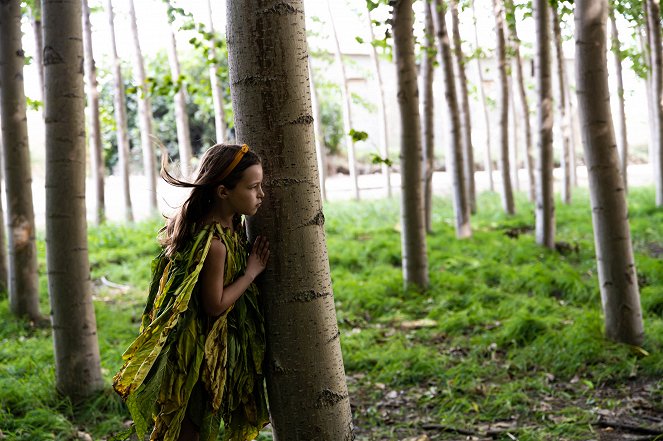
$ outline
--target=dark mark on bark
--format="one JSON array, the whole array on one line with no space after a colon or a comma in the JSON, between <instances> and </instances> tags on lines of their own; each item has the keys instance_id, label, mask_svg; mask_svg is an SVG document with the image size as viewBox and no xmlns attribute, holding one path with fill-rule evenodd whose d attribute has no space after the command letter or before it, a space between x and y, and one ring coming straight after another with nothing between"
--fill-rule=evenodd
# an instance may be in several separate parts
<instances>
[{"instance_id":1,"label":"dark mark on bark","mask_svg":"<svg viewBox=\"0 0 663 441\"><path fill-rule=\"evenodd\" d=\"M283 301L283 303L292 303L296 302L307 303L317 299L333 295L331 292L320 292L313 290L306 290L308 291L303 291L295 294L291 299Z\"/></svg>"},{"instance_id":2,"label":"dark mark on bark","mask_svg":"<svg viewBox=\"0 0 663 441\"><path fill-rule=\"evenodd\" d=\"M270 7L262 10L259 14L275 14L279 15L298 14L298 13L303 14L305 11L298 9L291 5L285 2L281 1L276 3Z\"/></svg>"},{"instance_id":3,"label":"dark mark on bark","mask_svg":"<svg viewBox=\"0 0 663 441\"><path fill-rule=\"evenodd\" d=\"M317 409L333 407L338 403L349 397L346 393L345 395L336 393L328 389L324 389L318 396L315 406Z\"/></svg>"},{"instance_id":4,"label":"dark mark on bark","mask_svg":"<svg viewBox=\"0 0 663 441\"><path fill-rule=\"evenodd\" d=\"M64 60L60 54L51 46L45 46L43 52L43 63L45 66L48 65L60 64L64 63Z\"/></svg>"},{"instance_id":5,"label":"dark mark on bark","mask_svg":"<svg viewBox=\"0 0 663 441\"><path fill-rule=\"evenodd\" d=\"M257 86L259 85L277 81L279 77L273 76L251 75L247 75L247 76L240 78L232 84L237 85L241 85L241 84L249 86Z\"/></svg>"},{"instance_id":6,"label":"dark mark on bark","mask_svg":"<svg viewBox=\"0 0 663 441\"><path fill-rule=\"evenodd\" d=\"M286 187L290 185L305 183L308 181L306 179L286 178L278 178L276 179L270 180L267 185L270 187Z\"/></svg>"},{"instance_id":7,"label":"dark mark on bark","mask_svg":"<svg viewBox=\"0 0 663 441\"><path fill-rule=\"evenodd\" d=\"M322 211L318 211L316 215L312 218L299 226L299 228L313 225L324 226L325 220L325 219L324 215Z\"/></svg>"},{"instance_id":8,"label":"dark mark on bark","mask_svg":"<svg viewBox=\"0 0 663 441\"><path fill-rule=\"evenodd\" d=\"M336 334L331 338L327 340L327 343L330 343L336 340L340 337L341 334L340 331L337 330Z\"/></svg>"},{"instance_id":9,"label":"dark mark on bark","mask_svg":"<svg viewBox=\"0 0 663 441\"><path fill-rule=\"evenodd\" d=\"M313 117L310 115L302 115L297 118L293 120L288 122L287 124L294 125L301 124L305 125L309 125L313 123Z\"/></svg>"}]
</instances>

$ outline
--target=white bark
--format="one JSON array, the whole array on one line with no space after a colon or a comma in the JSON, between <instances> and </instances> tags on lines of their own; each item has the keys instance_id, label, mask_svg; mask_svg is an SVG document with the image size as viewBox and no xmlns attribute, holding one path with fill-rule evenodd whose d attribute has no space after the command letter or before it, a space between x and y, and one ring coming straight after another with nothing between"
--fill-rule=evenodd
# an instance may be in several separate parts
<instances>
[{"instance_id":1,"label":"white bark","mask_svg":"<svg viewBox=\"0 0 663 441\"><path fill-rule=\"evenodd\" d=\"M422 48L421 74L422 78L422 105L423 113L422 130L423 174L425 223L427 232L432 232L433 188L432 182L434 170L434 96L433 92L434 74L435 50L435 32L432 13L430 3L426 2L425 6L425 29L424 44Z\"/></svg>"},{"instance_id":2,"label":"white bark","mask_svg":"<svg viewBox=\"0 0 663 441\"><path fill-rule=\"evenodd\" d=\"M218 67L215 61L213 61L209 68L209 73L213 100L215 121L216 143L223 143L226 139L226 126L224 106L223 91L218 76ZM210 33L216 36L212 11L211 0L207 0L208 9ZM216 59L216 39L214 38L211 42L210 55L209 55L212 60Z\"/></svg>"},{"instance_id":3,"label":"white bark","mask_svg":"<svg viewBox=\"0 0 663 441\"><path fill-rule=\"evenodd\" d=\"M317 165L318 171L321 194L323 201L327 201L326 187L327 167L327 161L326 146L323 133L319 108L319 103L313 74L310 63L308 71L309 77L311 102L314 130Z\"/></svg>"},{"instance_id":4,"label":"white bark","mask_svg":"<svg viewBox=\"0 0 663 441\"><path fill-rule=\"evenodd\" d=\"M615 68L615 77L617 84L617 95L619 102L618 106L619 110L617 130L617 141L620 158L621 169L625 190L628 190L628 178L627 174L628 156L628 145L625 106L625 100L620 49L621 46L615 17L612 11L610 15L611 27L612 49Z\"/></svg>"}]
</instances>

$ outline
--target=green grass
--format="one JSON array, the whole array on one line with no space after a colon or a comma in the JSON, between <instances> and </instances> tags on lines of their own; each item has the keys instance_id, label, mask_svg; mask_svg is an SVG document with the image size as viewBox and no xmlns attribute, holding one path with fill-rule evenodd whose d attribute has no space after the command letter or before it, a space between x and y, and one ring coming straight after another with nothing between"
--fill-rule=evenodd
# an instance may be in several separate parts
<instances>
[{"instance_id":1,"label":"green grass","mask_svg":"<svg viewBox=\"0 0 663 441\"><path fill-rule=\"evenodd\" d=\"M431 287L425 292L402 288L398 200L329 203L325 208L328 245L344 358L359 439L394 439L421 434L423 423L478 430L496 422L514 425L509 431L521 440L583 440L597 437L591 432L596 408L618 409L620 399L605 399L606 391L620 390L636 380L652 384L654 397L663 397L663 351L663 210L654 208L652 189L634 189L629 195L630 217L646 335L642 350L605 340L587 191L577 190L571 207L557 202L557 241L566 244L560 252L537 247L533 237L533 206L521 197L514 217L503 214L497 194L482 194L479 199L479 213L472 218L473 237L463 240L455 240L450 202L442 199L435 200L434 232L427 237ZM9 315L7 300L0 301L0 437L11 440L73 440L83 431L100 440L121 429L128 416L123 404L110 390L110 380L119 367L121 354L135 336L149 278L150 262L159 250L155 238L159 224L155 221L126 226L112 225L89 229L89 246L103 372L107 383L106 391L77 406L55 393L51 330L36 328ZM43 312L49 309L44 276L40 279ZM43 237L38 246L41 273L45 273ZM454 433L436 433L434 439L459 439ZM125 287L115 289L101 282L102 278Z\"/></svg>"}]
</instances>

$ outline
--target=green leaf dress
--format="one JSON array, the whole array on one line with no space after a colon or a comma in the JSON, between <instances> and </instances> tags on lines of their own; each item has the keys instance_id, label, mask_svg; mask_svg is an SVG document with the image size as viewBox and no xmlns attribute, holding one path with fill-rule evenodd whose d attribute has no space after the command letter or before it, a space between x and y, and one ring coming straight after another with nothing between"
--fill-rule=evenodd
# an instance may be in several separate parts
<instances>
[{"instance_id":1,"label":"green leaf dress","mask_svg":"<svg viewBox=\"0 0 663 441\"><path fill-rule=\"evenodd\" d=\"M223 420L222 439L230 441L252 440L269 421L262 370L265 350L264 322L259 303L257 289L253 283L231 308L218 317L210 317L203 311L200 299L198 279L213 239L220 239L227 249L223 286L229 285L244 272L248 256L245 229L239 224L234 232L215 223L201 227L194 235L190 244L170 259L163 251L152 263L152 277L139 335L123 355L124 365L114 378L113 387L126 401L140 440L151 430L150 441L177 441L184 416L188 416L200 431L200 441L217 441Z\"/></svg>"}]
</instances>

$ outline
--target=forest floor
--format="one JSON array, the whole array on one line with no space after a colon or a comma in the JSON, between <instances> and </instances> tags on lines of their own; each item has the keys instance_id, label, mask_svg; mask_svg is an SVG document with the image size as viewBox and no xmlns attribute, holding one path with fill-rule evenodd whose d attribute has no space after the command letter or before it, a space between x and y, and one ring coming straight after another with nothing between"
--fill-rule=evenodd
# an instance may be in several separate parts
<instances>
[{"instance_id":1,"label":"forest floor","mask_svg":"<svg viewBox=\"0 0 663 441\"><path fill-rule=\"evenodd\" d=\"M402 287L398 198L358 202L338 201L325 205L326 229L338 321L357 440L551 440L663 440L663 210L655 208L653 189L640 187L629 192L630 218L646 336L642 348L618 344L605 340L587 190L576 190L573 204L566 206L557 201L556 250L543 249L535 244L533 205L519 194L516 215L507 217L501 210L499 194L485 193L479 196L479 213L472 218L473 237L455 240L452 211L448 199L436 199L432 233L427 236L431 288L423 292ZM102 368L108 387L98 396L76 407L55 393L51 331L11 317L6 298L0 301L0 440L106 440L129 422L125 406L110 389L110 380L121 364L120 355L135 336L149 278L150 261L159 249L154 239L161 221L152 220L129 225L113 224L89 229L89 246ZM45 247L42 234L38 239L42 311L49 311L45 271ZM268 429L258 439L272 439Z\"/></svg>"}]
</instances>

